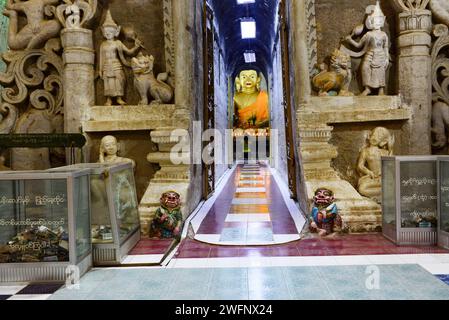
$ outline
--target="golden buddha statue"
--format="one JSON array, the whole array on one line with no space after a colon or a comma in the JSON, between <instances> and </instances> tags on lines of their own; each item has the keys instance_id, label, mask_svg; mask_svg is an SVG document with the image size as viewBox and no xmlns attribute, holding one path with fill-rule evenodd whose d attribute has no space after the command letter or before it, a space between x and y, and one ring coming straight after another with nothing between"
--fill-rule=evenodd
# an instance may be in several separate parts
<instances>
[{"instance_id":1,"label":"golden buddha statue","mask_svg":"<svg viewBox=\"0 0 449 320\"><path fill-rule=\"evenodd\" d=\"M236 80L236 93L234 97L235 113L235 127L244 129L253 128L265 128L269 126L269 108L268 93L260 89L261 82L261 78L255 70L242 70Z\"/></svg>"}]
</instances>

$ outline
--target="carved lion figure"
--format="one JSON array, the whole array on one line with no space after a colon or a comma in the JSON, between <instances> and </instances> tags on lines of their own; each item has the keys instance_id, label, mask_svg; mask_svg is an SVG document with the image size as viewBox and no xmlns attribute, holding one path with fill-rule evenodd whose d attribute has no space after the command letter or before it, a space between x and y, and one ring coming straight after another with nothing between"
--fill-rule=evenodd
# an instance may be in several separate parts
<instances>
[{"instance_id":1,"label":"carved lion figure","mask_svg":"<svg viewBox=\"0 0 449 320\"><path fill-rule=\"evenodd\" d=\"M337 92L339 96L354 96L348 89L352 79L351 64L351 57L336 48L331 57L330 64L330 71L324 63L320 67L321 72L314 77L312 81L315 88L318 92L320 96L326 96L331 95L331 92Z\"/></svg>"},{"instance_id":2,"label":"carved lion figure","mask_svg":"<svg viewBox=\"0 0 449 320\"><path fill-rule=\"evenodd\" d=\"M141 105L148 105L148 91L155 100L150 103L155 104L170 103L173 98L174 90L165 82L168 78L168 73L160 73L156 78L153 71L154 63L154 56L143 55L141 52L137 57L133 58L131 64L134 75L134 84L139 93L141 99L139 103Z\"/></svg>"}]
</instances>

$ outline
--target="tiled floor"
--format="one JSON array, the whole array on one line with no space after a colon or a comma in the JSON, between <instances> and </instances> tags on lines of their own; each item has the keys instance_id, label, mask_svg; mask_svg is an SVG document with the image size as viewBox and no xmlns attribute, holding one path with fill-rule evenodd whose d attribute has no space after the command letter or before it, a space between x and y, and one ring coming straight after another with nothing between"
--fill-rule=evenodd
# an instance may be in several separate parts
<instances>
[{"instance_id":1,"label":"tiled floor","mask_svg":"<svg viewBox=\"0 0 449 320\"><path fill-rule=\"evenodd\" d=\"M263 163L249 164L238 165L234 173L230 178L210 209L201 224L195 238L205 242L228 245L266 245L280 243L283 239L292 240L299 239L299 232L296 227L290 211L284 201L278 185L272 175L270 168L264 162Z\"/></svg>"},{"instance_id":2,"label":"tiled floor","mask_svg":"<svg viewBox=\"0 0 449 320\"><path fill-rule=\"evenodd\" d=\"M154 239L142 238L130 252L126 258L122 262L123 265L138 265L155 264L159 264L163 259L170 249L174 241L170 239L164 239L160 240L158 239Z\"/></svg>"},{"instance_id":3,"label":"tiled floor","mask_svg":"<svg viewBox=\"0 0 449 320\"><path fill-rule=\"evenodd\" d=\"M156 300L160 299L175 300L185 299L190 300L256 300L260 299L273 300L304 299L308 300L323 299L397 299L401 300L440 299L449 300L449 286L430 274L418 265L381 265L374 269L363 266L328 266L267 268L187 269L104 269L91 272L81 280L79 290L61 289L49 299L59 300L74 299L78 300L87 299L101 300L108 299ZM376 279L371 286L368 277L374 274Z\"/></svg>"},{"instance_id":4,"label":"tiled floor","mask_svg":"<svg viewBox=\"0 0 449 320\"><path fill-rule=\"evenodd\" d=\"M58 290L62 288L63 284L51 283L53 284L38 284L18 285L4 286L0 285L0 300L47 300L53 294Z\"/></svg>"},{"instance_id":5,"label":"tiled floor","mask_svg":"<svg viewBox=\"0 0 449 320\"><path fill-rule=\"evenodd\" d=\"M318 238L311 238L280 245L264 246L238 246L234 247L213 245L190 239L184 240L179 247L175 258L205 258L228 257L240 257L249 255L254 256L270 256L274 257L291 256L330 256L379 255L410 254L428 254L449 253L447 250L432 246L397 246L393 243L385 238L380 234L347 235L342 235L331 238L324 239Z\"/></svg>"}]
</instances>

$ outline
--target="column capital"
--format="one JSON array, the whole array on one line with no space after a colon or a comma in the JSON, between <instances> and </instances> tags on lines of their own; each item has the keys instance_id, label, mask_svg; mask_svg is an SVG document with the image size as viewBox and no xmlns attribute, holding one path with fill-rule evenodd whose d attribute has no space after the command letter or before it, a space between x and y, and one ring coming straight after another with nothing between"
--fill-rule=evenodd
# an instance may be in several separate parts
<instances>
[{"instance_id":1,"label":"column capital","mask_svg":"<svg viewBox=\"0 0 449 320\"><path fill-rule=\"evenodd\" d=\"M401 12L398 16L399 20L399 33L400 35L417 32L422 32L426 33L430 35L432 31L432 15L431 11L423 9L424 10L413 10Z\"/></svg>"}]
</instances>

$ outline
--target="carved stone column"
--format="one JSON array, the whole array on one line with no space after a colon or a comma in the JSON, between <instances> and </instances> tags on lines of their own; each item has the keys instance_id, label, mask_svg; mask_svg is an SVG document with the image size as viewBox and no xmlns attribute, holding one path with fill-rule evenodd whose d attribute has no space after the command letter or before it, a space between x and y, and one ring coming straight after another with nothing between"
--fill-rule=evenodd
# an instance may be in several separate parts
<instances>
[{"instance_id":1,"label":"carved stone column","mask_svg":"<svg viewBox=\"0 0 449 320\"><path fill-rule=\"evenodd\" d=\"M65 133L82 133L82 121L88 121L87 115L89 108L93 106L95 102L94 71L95 56L92 31L82 27L93 18L97 8L97 0L84 0L77 3L65 4L58 6L56 14L61 23L65 27L61 33L62 45L64 50L63 54L64 68L63 79L65 88L64 93L64 129ZM79 153L74 161L79 162L89 158L88 154L84 153L85 159L82 159Z\"/></svg>"},{"instance_id":2,"label":"carved stone column","mask_svg":"<svg viewBox=\"0 0 449 320\"><path fill-rule=\"evenodd\" d=\"M419 9L417 10L399 12L399 32L398 41L399 53L398 68L399 90L406 104L409 105L412 111L412 116L408 124L409 137L408 154L421 155L431 154L431 124L432 102L431 67L431 55L430 57L432 23L430 10Z\"/></svg>"},{"instance_id":3,"label":"carved stone column","mask_svg":"<svg viewBox=\"0 0 449 320\"><path fill-rule=\"evenodd\" d=\"M314 31L309 24L315 24L314 11L314 1L306 0L308 1L292 1L291 7L292 5L291 29L293 33L293 53L296 66L295 71L295 77L297 84L296 100L299 105L303 105L308 103L312 92L310 80L310 60L314 59L312 57L314 48L316 49L316 43L309 40L314 37L312 33Z\"/></svg>"},{"instance_id":4,"label":"carved stone column","mask_svg":"<svg viewBox=\"0 0 449 320\"><path fill-rule=\"evenodd\" d=\"M89 108L94 105L95 101L94 86L94 62L95 56L93 48L92 31L85 29L64 29L61 34L64 51L63 57L64 63L64 72L63 79L65 86L64 104L65 108L64 116L65 130L66 133L80 133L82 130L82 122L87 120L86 115Z\"/></svg>"},{"instance_id":5,"label":"carved stone column","mask_svg":"<svg viewBox=\"0 0 449 320\"><path fill-rule=\"evenodd\" d=\"M195 21L193 13L191 0L178 0L172 2L172 6L174 29L175 46L174 50L176 59L175 64L175 103L177 107L176 113L190 118L190 110L194 103L192 93L195 92L195 86L198 80L195 77L194 67L192 62L198 60L194 51L194 41L193 34L195 27Z\"/></svg>"}]
</instances>

